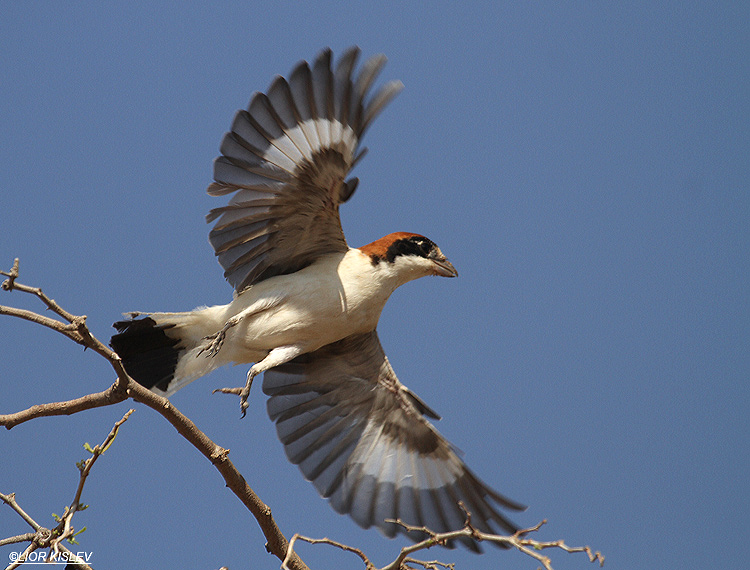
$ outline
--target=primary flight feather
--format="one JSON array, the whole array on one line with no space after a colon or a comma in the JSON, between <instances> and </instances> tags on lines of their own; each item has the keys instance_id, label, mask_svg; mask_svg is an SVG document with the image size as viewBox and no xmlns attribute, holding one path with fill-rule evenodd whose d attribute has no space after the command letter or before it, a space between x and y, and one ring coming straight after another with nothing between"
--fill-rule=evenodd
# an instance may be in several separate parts
<instances>
[{"instance_id":1,"label":"primary flight feather","mask_svg":"<svg viewBox=\"0 0 750 570\"><path fill-rule=\"evenodd\" d=\"M239 111L222 141L208 193L213 196L233 195L227 204L211 211L206 220L215 223L208 237L235 293L232 303L177 313L130 313L131 319L118 322L111 344L134 380L165 397L212 370L227 363L252 363L241 396L243 415L253 377L264 372L263 390L269 397L267 408L288 457L339 513L347 513L362 527L376 526L389 537L401 531L417 541L425 534L406 531L390 519L440 532L462 529L466 516L459 502L471 513L473 526L485 532L515 532L516 527L499 511L499 507L518 510L525 508L495 492L475 476L425 417L440 419L425 403L399 382L379 342L376 327L385 302L398 286L427 275L455 277L458 273L434 242L416 233L395 232L357 249L347 246L337 209L356 191L358 179L346 177L364 153L359 142L374 119L402 88L401 82L389 82L369 94L386 58L382 55L370 58L355 72L359 48L349 48L333 68L331 50L322 51L312 65L301 61L287 79L276 77L266 93L255 93L247 109ZM465 539L466 547L480 550L474 539Z\"/></svg>"}]
</instances>

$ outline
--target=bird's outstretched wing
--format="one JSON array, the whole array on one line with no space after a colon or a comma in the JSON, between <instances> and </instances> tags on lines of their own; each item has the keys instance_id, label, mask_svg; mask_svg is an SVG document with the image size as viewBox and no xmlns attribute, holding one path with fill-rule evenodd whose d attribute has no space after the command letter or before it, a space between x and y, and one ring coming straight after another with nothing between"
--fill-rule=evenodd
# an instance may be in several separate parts
<instances>
[{"instance_id":1,"label":"bird's outstretched wing","mask_svg":"<svg viewBox=\"0 0 750 570\"><path fill-rule=\"evenodd\" d=\"M494 532L496 527L512 533L518 528L498 511L498 506L516 510L526 508L495 492L475 476L458 456L452 447L422 415L436 415L397 379L382 349L375 331L348 337L264 373L263 390L269 397L267 408L288 457L330 502L336 511L349 514L361 527L377 526L388 537L405 530L386 519L397 519L412 526L424 526L438 533L463 528L466 516L458 504L461 500L472 516L472 523L479 531ZM476 541L467 538L466 545L473 550L480 550ZM420 533L407 533L415 541L426 537Z\"/></svg>"},{"instance_id":2,"label":"bird's outstretched wing","mask_svg":"<svg viewBox=\"0 0 750 570\"><path fill-rule=\"evenodd\" d=\"M354 69L360 49L353 47L344 53L334 69L330 48L321 52L312 66L303 60L296 66L287 80L280 76L274 80L266 93L255 93L246 109L236 114L230 131L224 137L220 149L222 154L214 163L214 182L208 188L209 195L218 196L234 193L228 205L212 210L207 217L208 222L217 221L209 237L227 279L238 293L252 284L275 275L292 273L310 264L323 254L346 251L347 246L340 223L338 208L355 191L357 179L346 180L348 173L363 153L358 147L366 129L383 108L403 87L398 81L386 83L372 96L367 95L386 61L380 54L367 60L355 75Z\"/></svg>"}]
</instances>

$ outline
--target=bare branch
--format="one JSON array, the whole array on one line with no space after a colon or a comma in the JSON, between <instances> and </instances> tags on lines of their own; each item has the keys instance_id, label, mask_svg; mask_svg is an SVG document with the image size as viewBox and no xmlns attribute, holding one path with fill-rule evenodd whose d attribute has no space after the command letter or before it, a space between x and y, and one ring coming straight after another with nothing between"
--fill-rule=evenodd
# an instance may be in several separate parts
<instances>
[{"instance_id":1,"label":"bare branch","mask_svg":"<svg viewBox=\"0 0 750 570\"><path fill-rule=\"evenodd\" d=\"M0 315L4 314L31 321L61 333L75 342L93 350L108 359L114 366L114 361L119 361L119 357L106 345L102 343L91 334L86 324L87 317L83 315L74 315L65 310L43 292L40 288L27 286L17 282L19 261L17 257L10 272L0 271L0 273L9 277L0 287L9 292L16 290L36 296L45 304L47 308L63 319L66 323L29 311L0 305ZM116 371L120 377L120 370L116 368ZM120 365L119 367L124 375L124 370Z\"/></svg>"},{"instance_id":2,"label":"bare branch","mask_svg":"<svg viewBox=\"0 0 750 570\"><path fill-rule=\"evenodd\" d=\"M553 570L550 558L538 552L550 548L558 548L569 553L584 552L588 555L590 562L598 561L601 567L604 563L604 556L598 551L594 552L589 546L577 547L569 547L561 540L546 542L542 542L522 537L538 530L548 521L544 520L532 527L519 530L511 536L497 535L480 531L471 526L470 513L467 512L467 519L464 527L459 530L442 533L436 533L424 527L417 527L406 524L397 519L388 521L399 525L408 531L416 531L427 533L429 537L423 541L404 548L395 560L380 570L399 570L404 567L404 562L411 553L429 548L437 544L443 544L461 537L468 537L480 541L485 541L513 547L543 564L545 570Z\"/></svg>"},{"instance_id":3,"label":"bare branch","mask_svg":"<svg viewBox=\"0 0 750 570\"><path fill-rule=\"evenodd\" d=\"M0 499L14 510L37 532L43 528L39 524L22 509L18 504L15 499L15 493L11 493L7 495L0 493Z\"/></svg>"},{"instance_id":4,"label":"bare branch","mask_svg":"<svg viewBox=\"0 0 750 570\"><path fill-rule=\"evenodd\" d=\"M409 558L405 558L403 566L405 568L412 568L407 564L415 564L419 565L423 567L427 570L438 570L441 568L443 568L451 570L455 570L455 563L445 563L437 560L427 561L423 561L415 559Z\"/></svg>"},{"instance_id":5,"label":"bare branch","mask_svg":"<svg viewBox=\"0 0 750 570\"><path fill-rule=\"evenodd\" d=\"M8 315L23 319L50 328L67 336L81 345L82 339L76 335L76 327L70 324L66 324L52 318L37 314L32 311L0 305L0 315Z\"/></svg>"},{"instance_id":6,"label":"bare branch","mask_svg":"<svg viewBox=\"0 0 750 570\"><path fill-rule=\"evenodd\" d=\"M17 290L37 296L48 308L68 322L72 323L77 319L81 318L85 319L85 317L77 317L69 313L60 307L55 301L44 294L40 288L31 287L14 282L19 275L19 259L15 257L13 266L10 272L6 272L0 271L0 273L9 277L0 287L4 290L9 292Z\"/></svg>"},{"instance_id":7,"label":"bare branch","mask_svg":"<svg viewBox=\"0 0 750 570\"><path fill-rule=\"evenodd\" d=\"M18 277L19 273L19 258L15 258L11 270L7 272L0 270L0 275L4 275L9 278L1 284L3 285L0 286L3 290L12 291L14 287L14 280Z\"/></svg>"},{"instance_id":8,"label":"bare branch","mask_svg":"<svg viewBox=\"0 0 750 570\"><path fill-rule=\"evenodd\" d=\"M9 537L5 539L0 539L0 547L5 545L19 543L24 542L28 542L34 539L36 533L25 533L27 534L18 535L13 537Z\"/></svg>"},{"instance_id":9,"label":"bare branch","mask_svg":"<svg viewBox=\"0 0 750 570\"><path fill-rule=\"evenodd\" d=\"M375 567L363 551L357 548L346 545L328 538L314 539L295 533L289 542L288 549L281 566L282 570L292 570L288 564L295 554L293 549L295 541L300 540L313 544L325 544L333 546L347 552L351 552L357 555L364 562L366 570L375 570Z\"/></svg>"},{"instance_id":10,"label":"bare branch","mask_svg":"<svg viewBox=\"0 0 750 570\"><path fill-rule=\"evenodd\" d=\"M73 400L36 405L24 410L11 414L0 415L0 425L10 429L24 422L41 417L64 415L71 415L81 411L116 404L126 400L128 396L126 390L121 389L120 383L116 382L111 386L102 392L90 394Z\"/></svg>"}]
</instances>

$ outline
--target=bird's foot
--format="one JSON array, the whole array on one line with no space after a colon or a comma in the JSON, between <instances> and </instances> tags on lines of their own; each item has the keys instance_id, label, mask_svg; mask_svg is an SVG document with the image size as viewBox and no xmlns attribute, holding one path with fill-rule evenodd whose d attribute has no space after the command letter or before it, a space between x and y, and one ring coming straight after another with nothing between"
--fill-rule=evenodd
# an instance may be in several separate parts
<instances>
[{"instance_id":1,"label":"bird's foot","mask_svg":"<svg viewBox=\"0 0 750 570\"><path fill-rule=\"evenodd\" d=\"M244 418L246 414L246 411L249 406L248 399L253 380L256 374L251 369L248 373L246 383L244 387L226 388L215 389L212 393L221 393L239 395L240 397L241 417Z\"/></svg>"},{"instance_id":2,"label":"bird's foot","mask_svg":"<svg viewBox=\"0 0 750 570\"><path fill-rule=\"evenodd\" d=\"M207 358L217 355L223 345L226 335L226 330L223 329L212 335L206 336L203 340L207 341L203 348L199 351L199 355L205 352Z\"/></svg>"},{"instance_id":3,"label":"bird's foot","mask_svg":"<svg viewBox=\"0 0 750 570\"><path fill-rule=\"evenodd\" d=\"M246 411L249 405L247 401L249 396L249 394L254 378L256 374L251 367L247 375L246 383L239 393L240 397L241 417L244 418L246 414Z\"/></svg>"}]
</instances>

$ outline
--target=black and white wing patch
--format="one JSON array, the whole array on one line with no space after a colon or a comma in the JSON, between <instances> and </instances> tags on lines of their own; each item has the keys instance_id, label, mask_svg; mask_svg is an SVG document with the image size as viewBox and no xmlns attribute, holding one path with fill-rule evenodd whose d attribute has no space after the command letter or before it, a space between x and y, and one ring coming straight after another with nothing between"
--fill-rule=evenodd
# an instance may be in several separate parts
<instances>
[{"instance_id":1,"label":"black and white wing patch","mask_svg":"<svg viewBox=\"0 0 750 570\"><path fill-rule=\"evenodd\" d=\"M366 129L383 108L403 87L399 81L386 83L372 96L367 95L385 62L384 55L374 56L364 63L356 76L354 70L359 50L355 47L345 51L334 70L331 65L332 54L329 48L320 53L312 66L303 60L296 66L287 80L278 75L265 94L256 92L246 110L239 110L221 145L221 155L214 162L214 182L207 190L210 195L217 196L234 193L228 205L212 210L206 220L217 222L208 236L227 278L237 292L259 281L277 275L295 272L327 253L346 251L347 247L339 219L338 206L352 196L358 179L345 179L364 151L358 148Z\"/></svg>"},{"instance_id":2,"label":"black and white wing patch","mask_svg":"<svg viewBox=\"0 0 750 570\"><path fill-rule=\"evenodd\" d=\"M472 524L481 531L495 532L496 527L513 534L518 528L498 511L498 506L516 510L526 508L495 492L475 476L462 461L451 446L422 415L436 415L397 379L380 345L376 332L348 337L264 373L263 390L269 397L267 408L288 457L330 502L336 512L349 514L361 527L377 526L389 538L405 530L386 519L398 519L412 526L424 526L438 533L463 528L466 516L458 504L461 500L472 516ZM481 550L475 540L467 539L464 543L473 550ZM407 533L414 541L426 538L422 533Z\"/></svg>"}]
</instances>

